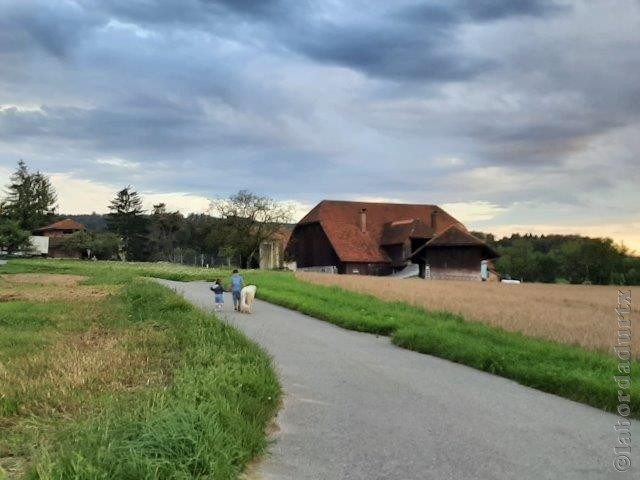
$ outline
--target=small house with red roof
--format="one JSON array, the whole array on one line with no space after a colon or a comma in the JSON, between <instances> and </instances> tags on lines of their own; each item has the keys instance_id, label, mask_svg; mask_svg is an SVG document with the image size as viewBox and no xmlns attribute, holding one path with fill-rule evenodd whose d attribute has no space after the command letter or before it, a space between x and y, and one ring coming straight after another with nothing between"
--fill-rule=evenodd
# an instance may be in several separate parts
<instances>
[{"instance_id":1,"label":"small house with red roof","mask_svg":"<svg viewBox=\"0 0 640 480\"><path fill-rule=\"evenodd\" d=\"M433 205L358 202L324 200L303 217L294 228L285 251L285 257L296 262L297 268L325 270L332 267L339 273L374 275L387 275L401 270L411 264L418 264L419 275L424 278L481 280L481 261L499 257L497 252L481 240L470 234L464 225L440 207Z\"/></svg>"},{"instance_id":2,"label":"small house with red roof","mask_svg":"<svg viewBox=\"0 0 640 480\"><path fill-rule=\"evenodd\" d=\"M44 237L48 237L48 256L58 258L82 258L83 252L74 250L70 251L65 247L65 238L85 229L84 225L72 219L67 218L38 229L33 234Z\"/></svg>"},{"instance_id":3,"label":"small house with red roof","mask_svg":"<svg viewBox=\"0 0 640 480\"><path fill-rule=\"evenodd\" d=\"M67 218L67 219L62 220L38 229L33 233L37 233L43 236L52 237L59 237L72 234L82 230L84 230L84 226L78 222L72 219Z\"/></svg>"}]
</instances>

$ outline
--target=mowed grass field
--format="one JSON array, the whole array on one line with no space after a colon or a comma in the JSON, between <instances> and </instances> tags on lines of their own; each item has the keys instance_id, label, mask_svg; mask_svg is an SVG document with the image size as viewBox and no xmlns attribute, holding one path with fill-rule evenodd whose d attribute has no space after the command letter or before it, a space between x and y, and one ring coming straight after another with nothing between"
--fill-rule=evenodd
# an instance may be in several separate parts
<instances>
[{"instance_id":1,"label":"mowed grass field","mask_svg":"<svg viewBox=\"0 0 640 480\"><path fill-rule=\"evenodd\" d=\"M137 479L196 478L235 479L251 459L263 452L267 444L264 432L279 404L279 386L269 358L259 347L209 314L195 308L168 289L142 278L136 266L65 262L19 261L0 268L0 478L77 479Z\"/></svg>"},{"instance_id":2,"label":"mowed grass field","mask_svg":"<svg viewBox=\"0 0 640 480\"><path fill-rule=\"evenodd\" d=\"M617 338L617 323L615 310L619 288L628 291L627 287L527 283L516 285L491 282L432 281L378 277L366 277L351 275L327 275L315 273L297 272L296 277L303 281L326 286L335 286L352 291L369 294L386 301L401 301L430 311L445 311L461 315L468 320L481 322L510 331L592 349L612 352ZM632 335L635 357L640 358L640 328L633 328ZM636 302L632 294L632 318L640 318L640 297Z\"/></svg>"}]
</instances>

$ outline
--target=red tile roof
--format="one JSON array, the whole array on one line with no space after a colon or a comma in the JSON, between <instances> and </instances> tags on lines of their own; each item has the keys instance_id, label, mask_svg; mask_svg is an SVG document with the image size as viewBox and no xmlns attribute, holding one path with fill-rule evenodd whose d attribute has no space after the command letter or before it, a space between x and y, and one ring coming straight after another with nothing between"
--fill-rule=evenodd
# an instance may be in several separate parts
<instances>
[{"instance_id":1,"label":"red tile roof","mask_svg":"<svg viewBox=\"0 0 640 480\"><path fill-rule=\"evenodd\" d=\"M456 225L452 225L444 231L439 233L438 235L427 242L427 246L451 246L474 245L486 245L483 241L469 233L466 229L462 229Z\"/></svg>"},{"instance_id":2,"label":"red tile roof","mask_svg":"<svg viewBox=\"0 0 640 480\"><path fill-rule=\"evenodd\" d=\"M407 220L391 222L384 225L380 245L387 245L402 244L407 238L427 239L432 238L435 234L434 229L419 219Z\"/></svg>"},{"instance_id":3,"label":"red tile roof","mask_svg":"<svg viewBox=\"0 0 640 480\"><path fill-rule=\"evenodd\" d=\"M424 248L428 249L432 247L468 246L481 246L484 250L484 259L500 257L499 255L495 250L480 239L474 236L465 229L460 227L460 225L452 225L444 231L440 233L435 237L430 240L422 247L414 252L414 254L423 249Z\"/></svg>"},{"instance_id":4,"label":"red tile roof","mask_svg":"<svg viewBox=\"0 0 640 480\"><path fill-rule=\"evenodd\" d=\"M85 227L77 221L70 219L65 219L60 221L59 221L44 227L38 229L35 231L41 231L62 230L84 230Z\"/></svg>"},{"instance_id":5,"label":"red tile roof","mask_svg":"<svg viewBox=\"0 0 640 480\"><path fill-rule=\"evenodd\" d=\"M452 225L458 225L466 231L465 227L453 217L437 206L431 205L356 202L324 200L315 207L304 217L300 220L299 225L318 223L322 226L337 255L342 262L352 262L373 263L388 262L389 258L381 247L385 225L390 224L386 229L401 230L403 219L408 224L419 229L423 235L426 229L431 228L432 212L437 212L436 233L442 232ZM362 232L360 226L360 212L366 208L366 231ZM419 223L412 222L419 219ZM395 222L395 228L391 222Z\"/></svg>"}]
</instances>

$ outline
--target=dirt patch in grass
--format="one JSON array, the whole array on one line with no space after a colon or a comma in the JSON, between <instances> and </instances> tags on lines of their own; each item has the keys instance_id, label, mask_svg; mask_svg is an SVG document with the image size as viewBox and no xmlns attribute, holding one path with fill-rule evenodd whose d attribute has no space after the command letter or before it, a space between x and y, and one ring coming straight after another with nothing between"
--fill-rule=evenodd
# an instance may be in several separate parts
<instances>
[{"instance_id":1,"label":"dirt patch in grass","mask_svg":"<svg viewBox=\"0 0 640 480\"><path fill-rule=\"evenodd\" d=\"M116 286L86 286L78 285L62 289L46 287L15 290L11 288L7 291L0 293L0 302L17 301L41 302L58 301L90 301L103 299L109 295L115 293L120 289Z\"/></svg>"},{"instance_id":2,"label":"dirt patch in grass","mask_svg":"<svg viewBox=\"0 0 640 480\"><path fill-rule=\"evenodd\" d=\"M37 302L62 301L94 301L103 299L109 295L117 292L120 288L115 285L80 285L87 277L75 275L47 274L14 274L1 276L2 292L0 292L0 302L20 301Z\"/></svg>"},{"instance_id":3,"label":"dirt patch in grass","mask_svg":"<svg viewBox=\"0 0 640 480\"><path fill-rule=\"evenodd\" d=\"M78 275L62 274L48 274L26 273L24 274L10 274L0 275L1 278L11 284L25 284L48 285L70 286L79 284L80 282L85 281L88 277Z\"/></svg>"},{"instance_id":4,"label":"dirt patch in grass","mask_svg":"<svg viewBox=\"0 0 640 480\"><path fill-rule=\"evenodd\" d=\"M164 383L163 369L159 368L158 360L151 360L144 351L136 351L130 347L133 338L137 344L141 336L153 343L163 343L164 333L150 329L116 332L93 328L88 331L64 335L48 348L31 356L13 359L10 366L0 363L0 382L7 387L7 393L1 397L19 399L18 408L19 415L48 414L75 415L83 411L88 398L102 394L148 387Z\"/></svg>"},{"instance_id":5,"label":"dirt patch in grass","mask_svg":"<svg viewBox=\"0 0 640 480\"><path fill-rule=\"evenodd\" d=\"M7 302L20 300L20 295L15 292L1 292L0 295L0 302Z\"/></svg>"}]
</instances>

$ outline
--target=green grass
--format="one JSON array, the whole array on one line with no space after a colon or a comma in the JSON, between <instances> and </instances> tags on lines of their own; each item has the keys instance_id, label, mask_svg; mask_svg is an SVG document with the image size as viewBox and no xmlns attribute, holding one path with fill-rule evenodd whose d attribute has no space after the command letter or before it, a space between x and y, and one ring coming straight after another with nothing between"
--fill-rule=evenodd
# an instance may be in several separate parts
<instances>
[{"instance_id":1,"label":"green grass","mask_svg":"<svg viewBox=\"0 0 640 480\"><path fill-rule=\"evenodd\" d=\"M392 341L398 346L447 359L514 380L522 384L609 411L615 411L618 404L618 389L613 377L619 374L617 359L606 352L590 351L577 346L561 344L542 339L529 337L477 322L465 321L462 317L445 312L429 311L400 302L386 302L372 296L345 291L336 287L328 287L306 283L285 272L245 272L245 281L258 284L258 296L267 301L284 306L349 329L392 336ZM213 279L229 273L193 268L146 264L137 264L126 269L115 264L103 264L96 267L110 271L112 276L129 275L135 270L138 274L177 280ZM60 262L58 267L77 274L95 267L90 262ZM636 381L631 388L631 415L640 419L640 386ZM48 262L16 264L15 269L45 268ZM632 361L631 370L636 375L640 370L640 361Z\"/></svg>"},{"instance_id":2,"label":"green grass","mask_svg":"<svg viewBox=\"0 0 640 480\"><path fill-rule=\"evenodd\" d=\"M0 267L0 273L48 273L82 275L90 277L85 284L119 285L138 277L154 277L180 281L205 280L213 281L219 276L231 275L229 270L208 269L175 265L176 264L132 262L127 263L102 261L96 262L73 260L31 259L27 260L15 259L10 261L7 265Z\"/></svg>"},{"instance_id":3,"label":"green grass","mask_svg":"<svg viewBox=\"0 0 640 480\"><path fill-rule=\"evenodd\" d=\"M175 340L175 347L179 355L171 373L171 386L166 391L146 391L132 406L130 399L112 400L100 414L61 432L60 437L41 459L34 477L45 478L206 478L223 479L234 478L247 462L265 449L264 428L276 410L279 396L278 384L270 365L263 353L233 329L224 325L157 285L135 281L124 293L133 322L154 322L158 328L166 328Z\"/></svg>"},{"instance_id":4,"label":"green grass","mask_svg":"<svg viewBox=\"0 0 640 480\"><path fill-rule=\"evenodd\" d=\"M122 285L120 291L99 302L0 302L0 477L43 479L133 479L196 478L225 479L236 478L250 460L266 450L265 428L278 408L280 389L270 360L261 349L232 328L196 308L165 287L140 278L141 267L75 262L11 261L0 273L33 272L71 273L89 276L88 284ZM84 365L91 373L77 379L76 364Z\"/></svg>"}]
</instances>

